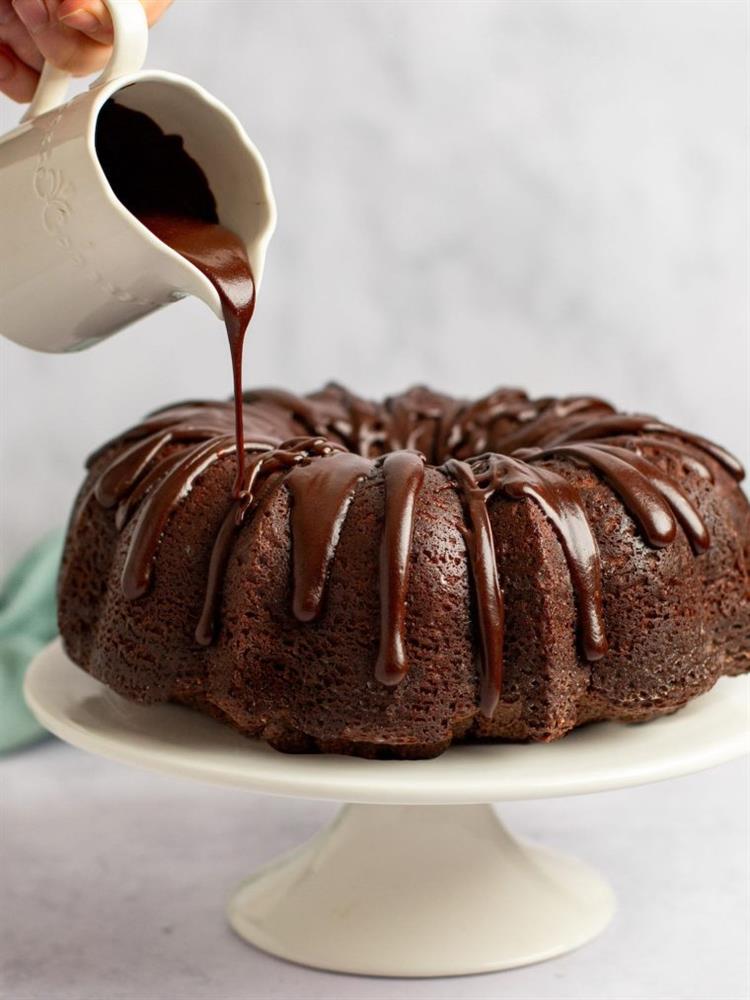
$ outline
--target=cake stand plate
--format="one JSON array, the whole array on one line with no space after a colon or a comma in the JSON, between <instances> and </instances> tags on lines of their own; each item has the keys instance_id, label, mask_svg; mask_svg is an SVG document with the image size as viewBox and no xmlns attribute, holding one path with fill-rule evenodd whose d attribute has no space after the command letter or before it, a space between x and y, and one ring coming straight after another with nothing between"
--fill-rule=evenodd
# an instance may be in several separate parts
<instances>
[{"instance_id":1,"label":"cake stand plate","mask_svg":"<svg viewBox=\"0 0 750 1000\"><path fill-rule=\"evenodd\" d=\"M506 969L559 955L588 942L606 926L614 911L614 895L600 876L580 862L513 838L487 802L563 796L615 789L691 773L735 758L748 751L748 679L727 679L677 713L642 726L610 723L587 726L554 744L456 746L437 759L425 761L373 761L326 755L288 756L187 709L169 704L142 708L125 701L74 665L56 641L37 657L27 673L26 698L37 719L52 732L75 746L119 761L175 775L272 794L343 801L347 804L331 825L306 844L250 877L229 901L231 927L245 940L289 961L340 972L394 976L444 976Z\"/></svg>"}]
</instances>

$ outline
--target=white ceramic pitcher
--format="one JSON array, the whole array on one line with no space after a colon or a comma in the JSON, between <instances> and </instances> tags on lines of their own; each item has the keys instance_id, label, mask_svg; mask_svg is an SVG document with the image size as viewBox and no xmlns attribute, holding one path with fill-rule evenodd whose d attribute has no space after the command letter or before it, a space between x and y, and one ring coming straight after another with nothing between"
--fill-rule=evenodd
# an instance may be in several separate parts
<instances>
[{"instance_id":1,"label":"white ceramic pitcher","mask_svg":"<svg viewBox=\"0 0 750 1000\"><path fill-rule=\"evenodd\" d=\"M220 221L244 240L257 286L261 283L266 247L275 226L275 207L266 166L234 114L191 80L166 72L141 70L147 48L148 28L140 0L106 0L114 22L114 48L106 69L86 92L63 104L69 81L67 74L46 65L33 102L19 127L0 139L0 333L24 346L48 352L75 350L102 339L161 306L190 294L200 297L221 318L221 308L217 292L201 272L147 230L115 197L95 153L95 122L104 103L116 94L118 103L147 114L167 133L182 135L186 151L203 169L215 198Z\"/></svg>"}]
</instances>

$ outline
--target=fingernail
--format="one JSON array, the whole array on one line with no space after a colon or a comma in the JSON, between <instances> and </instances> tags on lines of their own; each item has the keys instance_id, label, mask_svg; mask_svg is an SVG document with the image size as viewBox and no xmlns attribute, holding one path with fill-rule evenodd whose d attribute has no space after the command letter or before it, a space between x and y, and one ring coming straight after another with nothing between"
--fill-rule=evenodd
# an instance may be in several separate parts
<instances>
[{"instance_id":1,"label":"fingernail","mask_svg":"<svg viewBox=\"0 0 750 1000\"><path fill-rule=\"evenodd\" d=\"M16 12L28 30L32 35L37 33L49 25L49 16L46 6L42 0L13 0L13 6Z\"/></svg>"},{"instance_id":2,"label":"fingernail","mask_svg":"<svg viewBox=\"0 0 750 1000\"><path fill-rule=\"evenodd\" d=\"M4 81L10 78L13 74L15 70L15 62L0 49L0 81Z\"/></svg>"},{"instance_id":3,"label":"fingernail","mask_svg":"<svg viewBox=\"0 0 750 1000\"><path fill-rule=\"evenodd\" d=\"M68 27L90 34L100 32L104 29L101 21L90 11L84 9L80 9L62 16L59 20Z\"/></svg>"}]
</instances>

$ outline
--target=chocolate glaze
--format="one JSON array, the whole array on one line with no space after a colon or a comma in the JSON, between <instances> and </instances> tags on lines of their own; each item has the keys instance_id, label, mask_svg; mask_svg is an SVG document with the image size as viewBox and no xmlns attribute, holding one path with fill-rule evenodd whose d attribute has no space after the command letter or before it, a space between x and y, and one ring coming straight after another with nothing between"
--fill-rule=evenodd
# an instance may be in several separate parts
<instances>
[{"instance_id":1,"label":"chocolate glaze","mask_svg":"<svg viewBox=\"0 0 750 1000\"><path fill-rule=\"evenodd\" d=\"M481 644L480 669L480 708L483 715L491 717L497 704L502 686L503 667L504 601L499 581L495 545L487 505L490 491L480 486L470 464L451 458L444 467L457 483L462 496L468 523L463 532L466 542L476 601Z\"/></svg>"},{"instance_id":2,"label":"chocolate glaze","mask_svg":"<svg viewBox=\"0 0 750 1000\"><path fill-rule=\"evenodd\" d=\"M233 495L232 502L216 537L210 559L209 570L203 607L195 633L196 641L202 645L208 645L213 641L216 618L216 611L223 584L224 573L234 542L236 531L241 527L249 513L253 512L262 500L285 481L286 473L303 463L309 462L311 458L329 456L341 448L318 438L297 437L283 443L277 448L265 448L254 454L246 466L239 492Z\"/></svg>"},{"instance_id":3,"label":"chocolate glaze","mask_svg":"<svg viewBox=\"0 0 750 1000\"><path fill-rule=\"evenodd\" d=\"M726 468L737 481L742 481L745 473L742 465L733 455L720 446L702 437L661 422L650 416L613 413L606 416L583 422L577 427L570 428L561 433L552 433L549 441L539 441L538 444L558 443L576 441L590 441L602 438L611 438L634 433L644 433L676 438L711 457Z\"/></svg>"},{"instance_id":4,"label":"chocolate glaze","mask_svg":"<svg viewBox=\"0 0 750 1000\"><path fill-rule=\"evenodd\" d=\"M133 538L122 574L122 585L125 596L130 599L140 597L148 590L154 557L167 520L173 508L189 493L196 478L222 455L231 452L234 448L231 436L227 436L192 446L175 461L171 462L168 470L155 488L151 489L138 512Z\"/></svg>"},{"instance_id":5,"label":"chocolate glaze","mask_svg":"<svg viewBox=\"0 0 750 1000\"><path fill-rule=\"evenodd\" d=\"M202 169L185 151L182 138L175 135L166 135L156 123L146 115L108 100L102 108L97 121L96 138L97 156L116 196L155 236L190 262L207 277L219 295L229 343L233 375L237 469L234 492L239 494L244 473L243 417L242 412L242 358L245 335L255 307L255 286L245 246L238 236L220 224L213 195Z\"/></svg>"},{"instance_id":6,"label":"chocolate glaze","mask_svg":"<svg viewBox=\"0 0 750 1000\"><path fill-rule=\"evenodd\" d=\"M675 540L677 518L696 552L706 551L709 544L708 532L700 516L678 484L663 474L659 468L635 452L617 446L600 443L583 443L570 445L553 446L540 453L527 457L564 456L598 471L620 497L652 546L661 548Z\"/></svg>"},{"instance_id":7,"label":"chocolate glaze","mask_svg":"<svg viewBox=\"0 0 750 1000\"><path fill-rule=\"evenodd\" d=\"M416 501L424 479L424 459L422 455L400 449L389 453L379 464L382 469L385 489L385 520L381 544L380 563L380 646L375 667L375 676L383 683L390 686L399 682L408 670L405 646L405 628L409 574Z\"/></svg>"},{"instance_id":8,"label":"chocolate glaze","mask_svg":"<svg viewBox=\"0 0 750 1000\"><path fill-rule=\"evenodd\" d=\"M498 493L512 499L530 498L540 507L553 526L564 552L577 602L580 632L585 656L589 661L601 658L607 650L603 619L601 573L599 551L576 491L563 477L548 469L538 468L513 457L488 454L465 463L450 459L443 467L458 483L468 510L472 536L468 551L477 598L479 623L484 653L483 710L491 716L500 694L502 679L502 645L492 646L497 641L498 617L502 620L502 600L498 591L496 554L489 517L486 510L487 502Z\"/></svg>"},{"instance_id":9,"label":"chocolate glaze","mask_svg":"<svg viewBox=\"0 0 750 1000\"><path fill-rule=\"evenodd\" d=\"M287 478L286 484L292 499L291 520L294 588L293 612L299 621L311 621L321 616L326 580L346 514L358 483L368 476L371 470L371 463L360 456L340 451L328 460L295 467Z\"/></svg>"},{"instance_id":10,"label":"chocolate glaze","mask_svg":"<svg viewBox=\"0 0 750 1000\"><path fill-rule=\"evenodd\" d=\"M531 400L518 390L499 390L475 404L448 398L419 387L379 404L358 398L338 385L331 385L304 398L279 390L257 390L244 394L245 451L248 455L239 491L227 500L227 513L218 531L210 561L204 606L196 631L197 642L208 645L215 636L225 570L238 533L264 500L281 489L289 492L292 547L292 608L299 621L308 622L324 615L326 584L350 504L364 480L383 483L385 497L380 560L380 645L374 665L376 677L387 686L399 683L407 673L406 618L414 513L419 500L426 463L440 467L448 488L457 491L466 516L459 527L465 537L477 614L480 705L483 714L491 717L502 691L504 611L497 551L492 532L491 504L528 500L538 506L557 534L566 562L575 599L582 655L592 662L606 654L600 554L586 514L582 491L562 474L566 463L584 467L603 479L620 499L648 546L663 547L684 534L697 556L711 544L703 519L679 485L651 456L665 453L706 479L717 462L738 480L743 473L736 459L711 443L646 416L616 414L606 402L588 397ZM118 528L134 521L123 579L124 595L134 600L148 590L165 522L208 466L237 449L232 404L221 402L191 402L160 410L97 452L90 461L102 463L93 494L103 507L115 508ZM465 455L481 443L485 453ZM421 454L403 447L419 445Z\"/></svg>"},{"instance_id":11,"label":"chocolate glaze","mask_svg":"<svg viewBox=\"0 0 750 1000\"><path fill-rule=\"evenodd\" d=\"M361 399L336 384L304 398L275 388L242 393L242 349L255 304L255 288L245 248L238 236L222 226L205 174L185 150L181 137L166 135L148 116L108 101L99 114L96 137L98 159L116 196L155 236L197 267L215 287L221 302L232 357L234 404L190 402L160 410L91 457L103 463L93 493L103 508L113 509L118 530L134 521L121 582L126 599L136 600L148 592L162 534L173 509L186 498L198 478L225 455L236 455L235 485L210 556L204 604L195 632L199 645L213 641L224 576L237 534L266 498L283 488L289 492L292 547L292 612L300 622L311 622L325 614L325 588L350 504L364 479L383 481L384 509L380 556L380 643L373 671L380 682L393 687L407 675L406 619L415 512L428 463L438 467L462 502L465 523L459 525L465 539L477 614L480 710L490 718L502 693L504 606L490 507L496 497L510 502L528 499L540 509L557 535L568 567L583 655L592 662L606 655L600 555L587 518L581 491L560 473L565 462L584 467L601 477L620 499L649 546L670 546L682 531L698 557L711 543L701 516L677 482L652 460L656 452L670 454L702 478L713 478L712 461L740 480L744 472L734 457L712 443L646 416L617 414L607 402L591 397L529 399L520 389L500 389L475 402L453 399L419 386L379 404Z\"/></svg>"}]
</instances>

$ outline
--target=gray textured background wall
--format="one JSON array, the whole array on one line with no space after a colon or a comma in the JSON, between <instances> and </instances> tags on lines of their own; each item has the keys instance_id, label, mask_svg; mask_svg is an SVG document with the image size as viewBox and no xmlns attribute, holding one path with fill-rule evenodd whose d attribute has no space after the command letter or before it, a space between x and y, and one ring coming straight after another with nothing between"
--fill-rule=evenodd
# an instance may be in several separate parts
<instances>
[{"instance_id":1,"label":"gray textured background wall","mask_svg":"<svg viewBox=\"0 0 750 1000\"><path fill-rule=\"evenodd\" d=\"M268 159L281 217L247 351L246 382L310 389L333 377L365 393L384 393L420 380L461 393L481 393L500 383L523 384L535 393L596 391L628 408L650 411L711 435L748 457L746 99L746 6L740 2L347 2L257 3L246 0L180 0L153 36L148 64L190 75L232 106ZM203 305L186 300L85 354L63 357L35 355L2 342L2 560L4 568L45 527L63 524L88 450L148 409L179 397L228 394L230 382L222 331ZM16 122L19 109L0 98L0 125L5 132Z\"/></svg>"}]
</instances>

